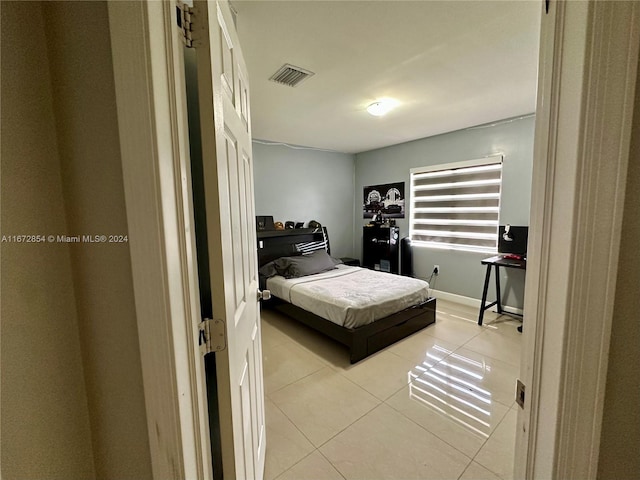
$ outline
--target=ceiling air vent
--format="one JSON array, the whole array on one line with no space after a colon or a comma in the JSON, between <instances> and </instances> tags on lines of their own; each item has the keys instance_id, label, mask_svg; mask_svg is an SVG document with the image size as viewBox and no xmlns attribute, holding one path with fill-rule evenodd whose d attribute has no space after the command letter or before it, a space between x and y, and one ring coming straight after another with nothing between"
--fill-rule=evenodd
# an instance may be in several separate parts
<instances>
[{"instance_id":1,"label":"ceiling air vent","mask_svg":"<svg viewBox=\"0 0 640 480\"><path fill-rule=\"evenodd\" d=\"M312 72L289 64L285 64L275 73L271 76L269 80L292 87L296 86L304 80L315 74Z\"/></svg>"}]
</instances>

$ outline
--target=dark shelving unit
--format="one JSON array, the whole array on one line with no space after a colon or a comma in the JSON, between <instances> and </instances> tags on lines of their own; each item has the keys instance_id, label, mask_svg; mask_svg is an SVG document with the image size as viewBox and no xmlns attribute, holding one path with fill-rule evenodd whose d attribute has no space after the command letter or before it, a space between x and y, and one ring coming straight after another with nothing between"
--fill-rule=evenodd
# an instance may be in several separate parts
<instances>
[{"instance_id":1,"label":"dark shelving unit","mask_svg":"<svg viewBox=\"0 0 640 480\"><path fill-rule=\"evenodd\" d=\"M372 225L374 226L363 226L363 267L397 274L399 270L399 226Z\"/></svg>"}]
</instances>

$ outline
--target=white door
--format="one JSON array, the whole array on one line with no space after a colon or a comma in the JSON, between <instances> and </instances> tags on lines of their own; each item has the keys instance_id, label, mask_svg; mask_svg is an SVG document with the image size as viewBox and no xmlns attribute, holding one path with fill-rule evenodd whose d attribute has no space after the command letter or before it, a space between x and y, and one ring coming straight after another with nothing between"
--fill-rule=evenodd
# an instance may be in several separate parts
<instances>
[{"instance_id":1,"label":"white door","mask_svg":"<svg viewBox=\"0 0 640 480\"><path fill-rule=\"evenodd\" d=\"M248 75L227 1L194 2L194 44L196 50L208 245L213 312L214 320L222 320L226 326L227 348L216 353L216 366L224 478L263 479L265 457L265 428L261 333L258 303L258 287L252 153L249 108Z\"/></svg>"}]
</instances>

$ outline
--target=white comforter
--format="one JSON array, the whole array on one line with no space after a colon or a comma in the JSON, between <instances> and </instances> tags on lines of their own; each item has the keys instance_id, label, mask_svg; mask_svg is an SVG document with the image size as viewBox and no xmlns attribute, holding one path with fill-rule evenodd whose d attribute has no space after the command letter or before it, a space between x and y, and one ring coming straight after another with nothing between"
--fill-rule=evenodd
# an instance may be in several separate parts
<instances>
[{"instance_id":1,"label":"white comforter","mask_svg":"<svg viewBox=\"0 0 640 480\"><path fill-rule=\"evenodd\" d=\"M267 287L274 295L295 305L344 327L353 328L364 325L425 301L428 297L428 283L422 280L351 266L339 265L337 269L324 273L286 280L283 276L276 276L267 280Z\"/></svg>"}]
</instances>

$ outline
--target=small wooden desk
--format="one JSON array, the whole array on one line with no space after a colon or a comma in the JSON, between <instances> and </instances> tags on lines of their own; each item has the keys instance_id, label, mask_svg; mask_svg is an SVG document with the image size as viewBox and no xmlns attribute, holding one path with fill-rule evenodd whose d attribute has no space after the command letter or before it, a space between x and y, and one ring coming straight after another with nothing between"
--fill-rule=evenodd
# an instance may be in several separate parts
<instances>
[{"instance_id":1,"label":"small wooden desk","mask_svg":"<svg viewBox=\"0 0 640 480\"><path fill-rule=\"evenodd\" d=\"M481 263L487 266L479 315L478 321L478 325L482 325L483 321L484 311L495 305L497 306L497 312L502 315L503 311L501 301L499 267L515 268L518 269L526 270L526 260L506 259L499 255L481 260ZM487 305L486 303L488 287L490 279L492 265L495 269L496 294L497 300Z\"/></svg>"}]
</instances>

